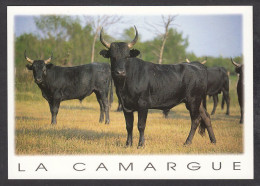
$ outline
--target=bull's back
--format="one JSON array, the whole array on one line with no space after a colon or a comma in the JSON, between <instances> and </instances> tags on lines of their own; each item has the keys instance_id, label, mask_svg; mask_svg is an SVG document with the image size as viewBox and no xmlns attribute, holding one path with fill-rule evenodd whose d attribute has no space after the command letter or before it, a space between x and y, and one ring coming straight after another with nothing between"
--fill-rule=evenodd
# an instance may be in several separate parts
<instances>
[{"instance_id":1,"label":"bull's back","mask_svg":"<svg viewBox=\"0 0 260 186\"><path fill-rule=\"evenodd\" d=\"M54 88L55 89L59 91L63 98L63 100L70 99L82 99L87 96L91 94L95 89L100 81L100 76L104 76L104 72L106 75L110 68L108 64L99 64L95 63L93 64L89 64L71 67L57 67L55 68L55 72L56 72L54 76L55 81L53 82Z\"/></svg>"},{"instance_id":2,"label":"bull's back","mask_svg":"<svg viewBox=\"0 0 260 186\"><path fill-rule=\"evenodd\" d=\"M142 84L138 87L142 88L140 92L142 92L138 102L150 108L170 108L180 103L185 101L186 97L192 96L191 89L197 89L199 95L200 93L206 90L206 81L207 73L205 67L201 66L197 64L190 64L186 63L173 65L160 65L147 63L149 64L144 65L143 69L147 69L141 73L139 78L135 81L140 84Z\"/></svg>"}]
</instances>

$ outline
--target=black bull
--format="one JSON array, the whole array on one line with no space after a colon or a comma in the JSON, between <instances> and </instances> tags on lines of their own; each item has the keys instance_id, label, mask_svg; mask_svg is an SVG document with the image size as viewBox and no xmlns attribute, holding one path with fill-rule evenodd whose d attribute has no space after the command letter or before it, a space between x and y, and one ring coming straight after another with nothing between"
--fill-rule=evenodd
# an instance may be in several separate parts
<instances>
[{"instance_id":1,"label":"black bull","mask_svg":"<svg viewBox=\"0 0 260 186\"><path fill-rule=\"evenodd\" d=\"M224 101L225 103L226 101L227 107L226 115L229 115L230 98L229 95L229 78L227 72L227 70L223 67L209 67L208 69L207 67L208 73L208 84L207 95L212 96L213 96L214 105L211 114L213 115L215 112L217 106L218 100L218 94L223 93L222 104L222 109L224 105ZM206 109L206 100L204 100L204 106Z\"/></svg>"},{"instance_id":2,"label":"black bull","mask_svg":"<svg viewBox=\"0 0 260 186\"><path fill-rule=\"evenodd\" d=\"M126 145L132 145L132 139L133 123L134 119L133 112L138 111L138 128L140 136L139 139L138 147L144 146L144 133L148 111L148 109L160 109L162 110L169 109L181 103L185 103L187 109L189 110L191 119L191 127L190 132L185 144L190 144L197 128L200 123L200 133L204 134L206 128L209 134L210 139L212 143L216 142L209 115L204 108L202 104L202 99L206 96L207 84L207 71L205 66L199 63L195 62L189 64L185 63L173 65L159 65L136 58L140 52L134 49L130 50L137 41L138 37L137 29L135 38L131 43L117 42L109 43L104 40L102 36L102 30L100 36L100 40L102 43L108 50L103 50L99 53L106 58L110 58L111 66L111 73L116 89L117 96L122 104L124 114L126 123L127 135Z\"/></svg>"},{"instance_id":3,"label":"black bull","mask_svg":"<svg viewBox=\"0 0 260 186\"><path fill-rule=\"evenodd\" d=\"M49 104L52 117L51 124L56 124L56 119L61 101L69 100L74 99L78 99L81 101L87 96L88 96L94 92L95 93L100 106L100 117L99 122L103 122L104 118L104 111L105 113L105 123L107 124L110 122L109 117L109 108L108 99L109 87L111 83L110 94L110 105L113 100L113 94L111 72L110 65L103 63L95 63L71 67L63 67L57 66L50 64L51 58L47 60L31 60L30 58L26 57L26 53L24 53L25 57L30 64L26 65L28 69L33 71L33 74L35 82L41 90L43 97L47 100Z\"/></svg>"},{"instance_id":4,"label":"black bull","mask_svg":"<svg viewBox=\"0 0 260 186\"><path fill-rule=\"evenodd\" d=\"M230 100L229 93L229 78L227 72L227 70L223 67L209 67L207 68L208 74L207 93L207 95L212 96L213 98L214 105L211 114L212 115L215 113L218 102L218 94L223 93L222 102L221 106L223 110L224 104L226 101L227 107L226 115L229 115ZM168 115L170 110L168 110L170 109L162 111L166 119ZM206 99L204 99L203 102L204 107L206 108Z\"/></svg>"},{"instance_id":5,"label":"black bull","mask_svg":"<svg viewBox=\"0 0 260 186\"><path fill-rule=\"evenodd\" d=\"M244 119L244 94L243 90L244 92L243 76L244 66L235 62L231 57L231 62L235 65L235 69L236 73L240 76L239 77L237 85L237 92L238 100L240 107L240 112L241 114L240 119L240 123L243 123Z\"/></svg>"}]
</instances>

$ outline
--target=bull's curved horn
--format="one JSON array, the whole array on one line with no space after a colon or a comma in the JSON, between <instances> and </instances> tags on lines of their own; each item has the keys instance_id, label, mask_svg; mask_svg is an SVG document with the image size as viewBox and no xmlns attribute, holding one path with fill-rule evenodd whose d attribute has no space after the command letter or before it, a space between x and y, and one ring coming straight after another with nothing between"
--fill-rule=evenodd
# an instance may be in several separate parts
<instances>
[{"instance_id":1,"label":"bull's curved horn","mask_svg":"<svg viewBox=\"0 0 260 186\"><path fill-rule=\"evenodd\" d=\"M32 60L26 56L26 49L24 52L24 56L27 61L32 64L34 61L35 60Z\"/></svg>"},{"instance_id":2,"label":"bull's curved horn","mask_svg":"<svg viewBox=\"0 0 260 186\"><path fill-rule=\"evenodd\" d=\"M51 57L46 60L44 60L45 65L46 64L50 63L53 57L53 52L51 52Z\"/></svg>"},{"instance_id":3,"label":"bull's curved horn","mask_svg":"<svg viewBox=\"0 0 260 186\"><path fill-rule=\"evenodd\" d=\"M186 62L189 63L190 63L190 61L186 56L185 58Z\"/></svg>"},{"instance_id":4,"label":"bull's curved horn","mask_svg":"<svg viewBox=\"0 0 260 186\"><path fill-rule=\"evenodd\" d=\"M237 67L239 67L242 66L234 61L233 60L231 57L231 62Z\"/></svg>"},{"instance_id":5,"label":"bull's curved horn","mask_svg":"<svg viewBox=\"0 0 260 186\"><path fill-rule=\"evenodd\" d=\"M128 47L130 48L134 46L138 39L138 32L135 26L134 27L136 32L134 40L132 42L128 43Z\"/></svg>"},{"instance_id":6,"label":"bull's curved horn","mask_svg":"<svg viewBox=\"0 0 260 186\"><path fill-rule=\"evenodd\" d=\"M109 49L111 44L107 42L104 40L102 35L103 31L103 26L100 32L100 40L103 45L107 48Z\"/></svg>"},{"instance_id":7,"label":"bull's curved horn","mask_svg":"<svg viewBox=\"0 0 260 186\"><path fill-rule=\"evenodd\" d=\"M205 64L207 61L207 56L204 61L201 62L201 64Z\"/></svg>"}]
</instances>

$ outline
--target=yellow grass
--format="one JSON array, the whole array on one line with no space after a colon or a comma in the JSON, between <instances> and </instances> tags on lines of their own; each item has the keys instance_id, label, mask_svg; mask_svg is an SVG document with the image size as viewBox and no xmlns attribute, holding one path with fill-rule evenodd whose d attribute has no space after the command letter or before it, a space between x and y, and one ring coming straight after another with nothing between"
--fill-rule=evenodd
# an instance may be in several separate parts
<instances>
[{"instance_id":1,"label":"yellow grass","mask_svg":"<svg viewBox=\"0 0 260 186\"><path fill-rule=\"evenodd\" d=\"M239 124L240 113L238 104L231 104L230 110L231 116L225 116L225 110L220 109L220 100L215 115L211 116L213 128L217 141L217 145L211 144L207 132L203 138L197 131L194 137L193 142L190 146L183 146L190 129L190 120L189 113L186 109L184 103L172 109L169 115L169 119L164 119L160 110L150 110L148 116L145 132L146 144L145 148L141 149L137 149L139 134L137 127L137 113L135 113L135 117L133 133L133 147L125 147L127 133L125 127L125 120L122 112L115 112L117 105L116 101L113 104L110 113L110 124L108 125L98 123L99 117L99 106L92 95L81 103L77 100L67 101L61 103L60 109L57 118L57 126L50 125L51 119L48 103L42 98L38 101L32 101L16 100L15 104L16 108L15 120L16 124L16 137L15 141L16 147L16 154L21 155L67 154L214 154L243 153L243 125ZM212 103L207 105L210 113L212 109Z\"/></svg>"}]
</instances>

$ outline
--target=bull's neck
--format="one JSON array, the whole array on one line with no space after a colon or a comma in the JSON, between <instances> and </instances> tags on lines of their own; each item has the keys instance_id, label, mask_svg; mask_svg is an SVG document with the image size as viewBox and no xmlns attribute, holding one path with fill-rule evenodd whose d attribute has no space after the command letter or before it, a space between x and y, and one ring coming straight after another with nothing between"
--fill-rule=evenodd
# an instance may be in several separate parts
<instances>
[{"instance_id":1,"label":"bull's neck","mask_svg":"<svg viewBox=\"0 0 260 186\"><path fill-rule=\"evenodd\" d=\"M118 77L113 74L113 73L112 71L112 76L114 83L114 84L118 90L123 90L126 86L126 84L127 76L123 77Z\"/></svg>"}]
</instances>

